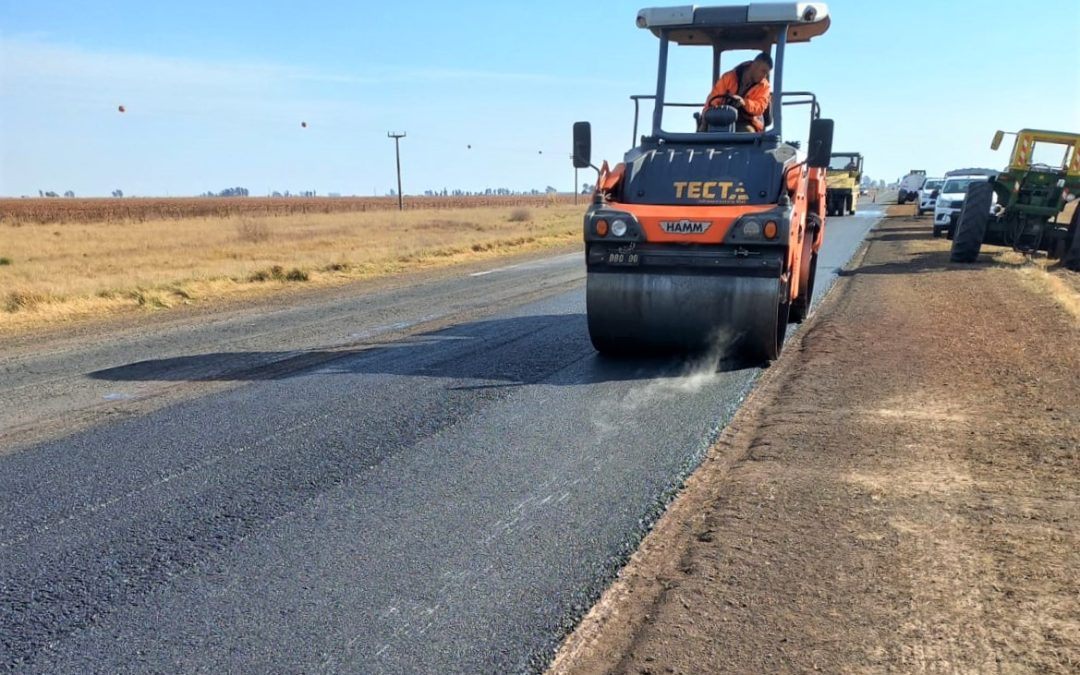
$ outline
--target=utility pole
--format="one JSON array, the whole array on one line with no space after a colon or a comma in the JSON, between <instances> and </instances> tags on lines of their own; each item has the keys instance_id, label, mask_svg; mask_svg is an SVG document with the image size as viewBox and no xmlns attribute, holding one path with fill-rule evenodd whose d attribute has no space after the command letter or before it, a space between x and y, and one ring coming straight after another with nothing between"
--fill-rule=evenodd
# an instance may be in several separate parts
<instances>
[{"instance_id":1,"label":"utility pole","mask_svg":"<svg viewBox=\"0 0 1080 675\"><path fill-rule=\"evenodd\" d=\"M388 132L388 137L395 139L395 144L397 171L397 191L399 207L399 210L403 210L403 201L401 175L400 148L400 139L406 137L406 133L400 133Z\"/></svg>"}]
</instances>

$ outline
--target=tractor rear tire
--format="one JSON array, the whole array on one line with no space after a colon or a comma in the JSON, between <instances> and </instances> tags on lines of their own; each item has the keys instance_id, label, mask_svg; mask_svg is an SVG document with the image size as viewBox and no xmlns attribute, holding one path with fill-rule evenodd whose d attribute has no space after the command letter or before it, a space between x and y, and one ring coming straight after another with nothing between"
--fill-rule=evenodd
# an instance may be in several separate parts
<instances>
[{"instance_id":1,"label":"tractor rear tire","mask_svg":"<svg viewBox=\"0 0 1080 675\"><path fill-rule=\"evenodd\" d=\"M971 263L976 261L989 223L993 192L993 185L988 181L979 181L971 184L968 189L954 235L950 258L952 262Z\"/></svg>"},{"instance_id":2,"label":"tractor rear tire","mask_svg":"<svg viewBox=\"0 0 1080 675\"><path fill-rule=\"evenodd\" d=\"M1068 269L1075 272L1080 272L1080 206L1077 206L1071 219L1070 226L1070 230L1072 234L1072 242L1067 252L1062 259L1062 264Z\"/></svg>"}]
</instances>

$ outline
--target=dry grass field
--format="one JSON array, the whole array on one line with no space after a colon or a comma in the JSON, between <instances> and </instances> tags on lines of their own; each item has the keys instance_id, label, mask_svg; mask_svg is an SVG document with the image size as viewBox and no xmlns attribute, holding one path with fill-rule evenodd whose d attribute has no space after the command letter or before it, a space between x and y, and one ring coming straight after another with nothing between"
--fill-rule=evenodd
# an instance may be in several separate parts
<instances>
[{"instance_id":1,"label":"dry grass field","mask_svg":"<svg viewBox=\"0 0 1080 675\"><path fill-rule=\"evenodd\" d=\"M35 224L116 221L142 222L148 220L246 216L260 217L398 210L397 197L360 197L270 198L202 197L196 198L43 198L0 198L0 224ZM573 195L548 195L408 197L403 201L405 210L494 207L538 207L573 204Z\"/></svg>"},{"instance_id":2,"label":"dry grass field","mask_svg":"<svg viewBox=\"0 0 1080 675\"><path fill-rule=\"evenodd\" d=\"M218 299L278 291L289 286L317 287L571 244L580 238L582 206L542 200L503 202L488 201L471 208L416 208L400 212L393 210L313 211L260 216L257 199L231 200L246 205L249 211L222 216L163 215L158 209L129 218L88 219L84 209L65 221L34 222L30 217L16 218L7 210L0 222L0 334L15 333L55 322L135 310L160 309ZM115 200L111 212L129 207L128 200Z\"/></svg>"}]
</instances>

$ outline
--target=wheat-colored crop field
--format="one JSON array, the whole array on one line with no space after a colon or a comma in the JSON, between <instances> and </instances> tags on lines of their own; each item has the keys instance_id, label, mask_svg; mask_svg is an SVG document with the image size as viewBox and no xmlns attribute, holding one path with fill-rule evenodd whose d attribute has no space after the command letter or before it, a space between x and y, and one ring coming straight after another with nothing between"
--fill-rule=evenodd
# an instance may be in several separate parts
<instances>
[{"instance_id":1,"label":"wheat-colored crop field","mask_svg":"<svg viewBox=\"0 0 1080 675\"><path fill-rule=\"evenodd\" d=\"M6 200L28 205L15 212L0 202L0 334L12 334L70 320L168 308L300 288L320 287L568 245L580 240L583 208L561 199L504 197L436 201L420 207L418 199L405 202L412 208L399 212L394 201L377 208L366 200L265 200L257 198L190 200L142 200L142 212L128 200Z\"/></svg>"},{"instance_id":2,"label":"wheat-colored crop field","mask_svg":"<svg viewBox=\"0 0 1080 675\"><path fill-rule=\"evenodd\" d=\"M20 199L0 198L0 224L32 224L116 221L138 222L152 220L239 216L262 217L398 210L397 197L199 197L195 198L24 198ZM574 204L574 195L547 194L542 195L405 197L403 209L422 211L434 209L538 207Z\"/></svg>"}]
</instances>

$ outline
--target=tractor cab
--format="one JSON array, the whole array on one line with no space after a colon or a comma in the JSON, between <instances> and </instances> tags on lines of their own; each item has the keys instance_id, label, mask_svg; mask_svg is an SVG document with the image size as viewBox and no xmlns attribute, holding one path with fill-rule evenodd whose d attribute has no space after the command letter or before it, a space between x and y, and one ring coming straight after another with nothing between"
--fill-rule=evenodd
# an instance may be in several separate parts
<instances>
[{"instance_id":1,"label":"tractor cab","mask_svg":"<svg viewBox=\"0 0 1080 675\"><path fill-rule=\"evenodd\" d=\"M1071 192L1075 193L1080 185L1080 135L1060 132L1024 129L1015 133L1016 137L1008 165L1004 171L997 175L995 182L1000 204L1004 207L1019 207L1030 215L1055 216L1062 209ZM1000 147L1006 132L997 131L990 147L996 151Z\"/></svg>"},{"instance_id":2,"label":"tractor cab","mask_svg":"<svg viewBox=\"0 0 1080 675\"><path fill-rule=\"evenodd\" d=\"M1006 171L1017 173L1033 172L1058 174L1063 178L1067 175L1080 176L1080 135L1060 132L1024 129L1015 133L1016 138ZM991 145L992 150L999 150L1006 132L997 131Z\"/></svg>"}]
</instances>

